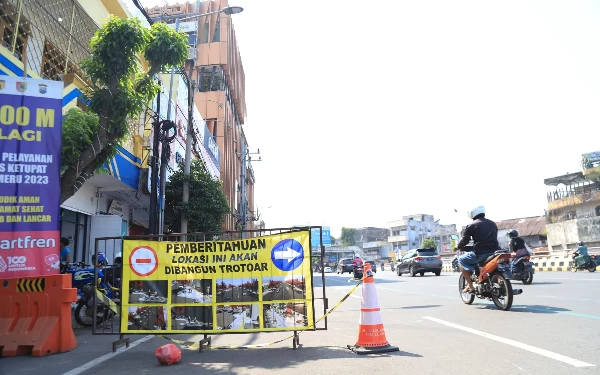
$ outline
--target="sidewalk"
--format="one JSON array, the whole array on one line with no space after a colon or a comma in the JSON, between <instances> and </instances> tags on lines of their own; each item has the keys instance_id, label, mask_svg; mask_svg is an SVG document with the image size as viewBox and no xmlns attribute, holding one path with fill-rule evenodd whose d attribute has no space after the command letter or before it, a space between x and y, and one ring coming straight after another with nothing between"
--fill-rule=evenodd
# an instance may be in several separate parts
<instances>
[{"instance_id":1,"label":"sidewalk","mask_svg":"<svg viewBox=\"0 0 600 375\"><path fill-rule=\"evenodd\" d=\"M0 375L19 375L32 374L55 375L63 374L72 369L76 368L92 361L108 353L112 353L112 342L119 339L119 335L92 335L92 328L74 328L74 332L77 340L77 346L74 350L70 352L40 357L32 357L27 355L12 357L0 357ZM127 335L130 339L131 343L147 335ZM76 322L73 327L77 327Z\"/></svg>"}]
</instances>

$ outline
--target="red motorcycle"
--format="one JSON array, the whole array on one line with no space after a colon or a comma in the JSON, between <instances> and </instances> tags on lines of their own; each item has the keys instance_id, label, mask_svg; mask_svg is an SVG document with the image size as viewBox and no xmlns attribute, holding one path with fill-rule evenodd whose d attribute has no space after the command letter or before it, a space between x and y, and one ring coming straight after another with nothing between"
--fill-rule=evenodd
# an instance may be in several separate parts
<instances>
[{"instance_id":1,"label":"red motorcycle","mask_svg":"<svg viewBox=\"0 0 600 375\"><path fill-rule=\"evenodd\" d=\"M512 256L509 251L503 250L499 250L492 254L479 264L470 276L473 284L474 290L471 292L462 292L468 284L462 273L459 278L459 291L461 298L465 304L472 304L475 298L486 299L493 301L496 307L501 310L506 311L510 309L512 305L514 295L518 295L522 293L522 289L513 289L510 280L512 276L511 266ZM472 246L466 246L465 251L472 251Z\"/></svg>"}]
</instances>

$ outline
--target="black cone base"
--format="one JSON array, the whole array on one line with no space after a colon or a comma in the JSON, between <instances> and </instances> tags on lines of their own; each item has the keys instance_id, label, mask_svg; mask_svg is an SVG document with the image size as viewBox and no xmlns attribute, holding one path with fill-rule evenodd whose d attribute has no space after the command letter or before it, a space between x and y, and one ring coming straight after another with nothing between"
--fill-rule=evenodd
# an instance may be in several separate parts
<instances>
[{"instance_id":1,"label":"black cone base","mask_svg":"<svg viewBox=\"0 0 600 375\"><path fill-rule=\"evenodd\" d=\"M399 348L388 344L388 345L377 347L361 347L348 345L347 347L354 352L361 355L370 354L378 354L382 353L399 351Z\"/></svg>"}]
</instances>

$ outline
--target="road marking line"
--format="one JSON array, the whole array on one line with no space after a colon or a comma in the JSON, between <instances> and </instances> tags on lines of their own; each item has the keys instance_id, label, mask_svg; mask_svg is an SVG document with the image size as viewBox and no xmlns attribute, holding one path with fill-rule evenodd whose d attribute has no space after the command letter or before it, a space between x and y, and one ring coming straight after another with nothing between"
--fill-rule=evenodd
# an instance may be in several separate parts
<instances>
[{"instance_id":1,"label":"road marking line","mask_svg":"<svg viewBox=\"0 0 600 375\"><path fill-rule=\"evenodd\" d=\"M91 361L81 366L71 370L62 375L77 375L82 373L120 354L152 339L156 337L155 335L148 335L144 337L131 343L128 348L124 347L119 348L116 352L106 354Z\"/></svg>"},{"instance_id":2,"label":"road marking line","mask_svg":"<svg viewBox=\"0 0 600 375\"><path fill-rule=\"evenodd\" d=\"M571 365L575 367L595 367L595 365L588 363L553 352L516 341L477 330L439 319L427 316L422 318L453 328L454 328L480 336L486 338L522 349L529 351L533 353Z\"/></svg>"}]
</instances>

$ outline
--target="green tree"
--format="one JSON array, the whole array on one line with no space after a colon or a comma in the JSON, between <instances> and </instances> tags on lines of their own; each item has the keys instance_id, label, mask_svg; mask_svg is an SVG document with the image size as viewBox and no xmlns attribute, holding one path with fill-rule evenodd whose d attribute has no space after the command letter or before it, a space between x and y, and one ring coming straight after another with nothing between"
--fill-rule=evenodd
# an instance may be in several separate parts
<instances>
[{"instance_id":1,"label":"green tree","mask_svg":"<svg viewBox=\"0 0 600 375\"><path fill-rule=\"evenodd\" d=\"M421 245L421 248L426 249L437 249L438 246L436 242L433 238L427 238L425 239L424 239Z\"/></svg>"},{"instance_id":2,"label":"green tree","mask_svg":"<svg viewBox=\"0 0 600 375\"><path fill-rule=\"evenodd\" d=\"M336 241L336 240L332 235L331 237L330 235L331 245L335 245Z\"/></svg>"},{"instance_id":3,"label":"green tree","mask_svg":"<svg viewBox=\"0 0 600 375\"><path fill-rule=\"evenodd\" d=\"M87 118L83 119L81 114L76 111L69 111L65 116L65 124L78 124L77 120L83 120L83 138L88 137L90 142L83 149L80 135L74 134L75 126L68 126L63 133L64 145L69 148L63 161L61 181L61 203L73 195L82 184L116 152L116 147L129 133L129 120L138 116L144 111L148 103L158 92L160 88L154 79L155 74L174 66L182 66L187 56L187 37L185 33L176 31L163 23L153 24L151 29L144 28L138 18L122 19L113 15L106 24L98 30L90 42L91 56L81 64L91 85L85 95L90 101L89 110L98 116L98 124L95 129L89 126ZM149 64L150 68L148 72L143 72L139 59L141 54Z\"/></svg>"},{"instance_id":4,"label":"green tree","mask_svg":"<svg viewBox=\"0 0 600 375\"><path fill-rule=\"evenodd\" d=\"M342 227L342 230L340 239L342 243L342 245L346 246L350 246L355 245L355 241L354 237L355 233L355 229L354 228L350 228Z\"/></svg>"},{"instance_id":5,"label":"green tree","mask_svg":"<svg viewBox=\"0 0 600 375\"><path fill-rule=\"evenodd\" d=\"M451 251L454 252L456 248L457 243L456 240L453 239L451 242Z\"/></svg>"},{"instance_id":6,"label":"green tree","mask_svg":"<svg viewBox=\"0 0 600 375\"><path fill-rule=\"evenodd\" d=\"M205 170L201 160L196 159L192 161L189 177L184 176L183 167L174 173L166 184L165 197L167 203L165 207L165 225L168 230L178 234L180 228L182 212L189 218L188 227L189 232L205 232L220 231L226 215L231 211L226 197L221 188L221 182L212 178ZM187 178L189 183L189 202L185 205L181 200L183 189L183 182Z\"/></svg>"}]
</instances>

